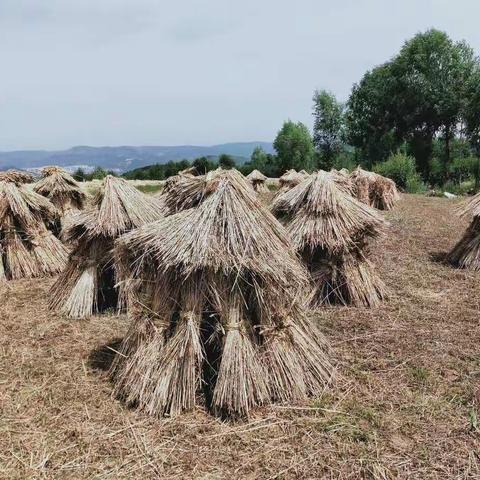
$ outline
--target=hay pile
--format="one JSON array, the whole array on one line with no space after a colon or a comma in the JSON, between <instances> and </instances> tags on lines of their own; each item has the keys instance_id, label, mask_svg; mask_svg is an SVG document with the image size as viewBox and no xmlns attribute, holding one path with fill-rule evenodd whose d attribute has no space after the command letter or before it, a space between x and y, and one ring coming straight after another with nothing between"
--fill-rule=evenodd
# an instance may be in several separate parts
<instances>
[{"instance_id":1,"label":"hay pile","mask_svg":"<svg viewBox=\"0 0 480 480\"><path fill-rule=\"evenodd\" d=\"M480 194L476 194L459 212L461 217L472 218L471 222L463 236L448 254L447 259L451 264L460 268L470 269L476 271L480 270Z\"/></svg>"},{"instance_id":2,"label":"hay pile","mask_svg":"<svg viewBox=\"0 0 480 480\"><path fill-rule=\"evenodd\" d=\"M191 166L179 172L179 175L186 175L197 176L200 174L195 166Z\"/></svg>"},{"instance_id":3,"label":"hay pile","mask_svg":"<svg viewBox=\"0 0 480 480\"><path fill-rule=\"evenodd\" d=\"M163 209L158 201L142 193L124 179L107 176L95 198L92 207L73 215L62 233L64 240L74 246L65 269L51 289L50 308L58 310L72 318L84 318L108 308L117 307L118 292L115 287L112 251L114 240L120 235L144 224L162 218Z\"/></svg>"},{"instance_id":4,"label":"hay pile","mask_svg":"<svg viewBox=\"0 0 480 480\"><path fill-rule=\"evenodd\" d=\"M28 172L15 170L11 169L6 171L0 171L0 181L5 182L9 182L17 184L17 185L27 183L33 183L34 179L33 175Z\"/></svg>"},{"instance_id":5,"label":"hay pile","mask_svg":"<svg viewBox=\"0 0 480 480\"><path fill-rule=\"evenodd\" d=\"M381 216L374 210L353 198L338 186L330 173L319 171L294 188L278 196L272 204L272 211L284 220L289 235L310 271L313 288L311 303L313 307L334 303L359 306L376 306L384 296L384 285L377 275L373 265L368 258L368 248L371 240L379 236L385 224Z\"/></svg>"},{"instance_id":6,"label":"hay pile","mask_svg":"<svg viewBox=\"0 0 480 480\"><path fill-rule=\"evenodd\" d=\"M86 195L81 189L79 185L73 178L73 177L64 170L58 167L44 167L42 171L43 178L38 181L33 187L34 191L50 200L64 216L77 210L81 210L85 207Z\"/></svg>"},{"instance_id":7,"label":"hay pile","mask_svg":"<svg viewBox=\"0 0 480 480\"><path fill-rule=\"evenodd\" d=\"M32 191L22 184L29 178L21 173L0 173L0 281L5 280L36 277L54 274L62 270L65 266L68 255L66 248L47 228L47 223L56 221L59 214L55 207L48 200Z\"/></svg>"},{"instance_id":8,"label":"hay pile","mask_svg":"<svg viewBox=\"0 0 480 480\"><path fill-rule=\"evenodd\" d=\"M290 189L294 187L300 183L308 176L308 172L302 171L305 173L300 173L293 169L291 169L284 173L279 179L280 189L284 191Z\"/></svg>"},{"instance_id":9,"label":"hay pile","mask_svg":"<svg viewBox=\"0 0 480 480\"><path fill-rule=\"evenodd\" d=\"M166 215L170 215L182 210L196 206L202 199L204 195L205 182L207 177L212 175L211 172L206 175L195 176L179 174L168 178L161 193L157 197L159 201L163 203L166 210Z\"/></svg>"},{"instance_id":10,"label":"hay pile","mask_svg":"<svg viewBox=\"0 0 480 480\"><path fill-rule=\"evenodd\" d=\"M381 210L391 210L400 197L394 181L373 172L365 171L360 166L349 175L353 186L353 194L361 202Z\"/></svg>"},{"instance_id":11,"label":"hay pile","mask_svg":"<svg viewBox=\"0 0 480 480\"><path fill-rule=\"evenodd\" d=\"M349 174L348 170L344 169L338 170L332 169L329 173L339 188L350 195L355 196L355 190L353 182Z\"/></svg>"},{"instance_id":12,"label":"hay pile","mask_svg":"<svg viewBox=\"0 0 480 480\"><path fill-rule=\"evenodd\" d=\"M303 306L303 295L308 282L306 273L296 256L283 228L260 202L243 176L234 170L210 172L196 187L202 192L190 190L191 201L183 203L192 207L124 235L116 243L115 254L133 322L111 369L116 394L127 402L154 416L175 415L202 404L219 417L245 417L253 407L276 401L292 401L321 393L331 376L331 366L327 358L324 338L306 316Z\"/></svg>"},{"instance_id":13,"label":"hay pile","mask_svg":"<svg viewBox=\"0 0 480 480\"><path fill-rule=\"evenodd\" d=\"M250 182L252 186L255 191L260 193L264 192L268 192L269 190L266 184L267 177L262 173L258 170L256 169L251 172L246 177Z\"/></svg>"}]
</instances>

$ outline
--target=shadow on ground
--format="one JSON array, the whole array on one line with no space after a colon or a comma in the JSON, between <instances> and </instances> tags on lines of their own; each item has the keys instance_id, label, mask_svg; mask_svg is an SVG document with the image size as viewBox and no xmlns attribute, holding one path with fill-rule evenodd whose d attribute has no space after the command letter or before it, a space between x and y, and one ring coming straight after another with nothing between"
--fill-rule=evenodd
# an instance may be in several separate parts
<instances>
[{"instance_id":1,"label":"shadow on ground","mask_svg":"<svg viewBox=\"0 0 480 480\"><path fill-rule=\"evenodd\" d=\"M452 263L448 262L447 257L449 252L445 251L437 251L435 252L431 252L429 253L429 257L432 262L445 265L454 268L451 264Z\"/></svg>"},{"instance_id":2,"label":"shadow on ground","mask_svg":"<svg viewBox=\"0 0 480 480\"><path fill-rule=\"evenodd\" d=\"M116 353L119 349L122 341L122 339L118 338L107 344L99 346L90 353L88 360L88 364L90 368L97 370L104 371L108 371L112 363Z\"/></svg>"}]
</instances>

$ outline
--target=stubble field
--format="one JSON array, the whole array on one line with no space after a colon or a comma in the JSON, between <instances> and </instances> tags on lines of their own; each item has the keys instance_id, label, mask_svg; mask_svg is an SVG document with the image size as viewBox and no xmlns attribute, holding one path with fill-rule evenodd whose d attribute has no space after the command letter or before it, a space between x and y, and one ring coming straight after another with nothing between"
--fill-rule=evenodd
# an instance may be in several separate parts
<instances>
[{"instance_id":1,"label":"stubble field","mask_svg":"<svg viewBox=\"0 0 480 480\"><path fill-rule=\"evenodd\" d=\"M247 423L222 423L200 409L174 419L153 419L127 408L111 396L111 387L106 372L115 344L126 332L127 318L108 315L75 322L46 310L47 296L53 278L10 282L0 288L0 478L104 479L193 478L213 479L366 478L378 479L401 478L427 479L480 478L480 426L479 422L480 384L480 274L454 269L442 262L445 253L461 235L466 224L454 215L456 201L405 194L394 210L385 215L391 224L388 235L375 246L374 259L390 291L390 298L378 309L331 308L320 311L317 317L332 345L332 356L337 368L336 383L320 398L303 405L266 407L255 412Z\"/></svg>"}]
</instances>

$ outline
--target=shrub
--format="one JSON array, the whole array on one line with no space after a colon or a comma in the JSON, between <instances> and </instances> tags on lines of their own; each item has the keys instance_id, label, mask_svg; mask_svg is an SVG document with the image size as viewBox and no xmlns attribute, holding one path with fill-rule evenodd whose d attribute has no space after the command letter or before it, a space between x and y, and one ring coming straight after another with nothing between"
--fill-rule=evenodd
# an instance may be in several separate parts
<instances>
[{"instance_id":1,"label":"shrub","mask_svg":"<svg viewBox=\"0 0 480 480\"><path fill-rule=\"evenodd\" d=\"M444 170L444 166L440 159L436 157L431 159L430 164L429 183L433 186L439 186L443 184L445 174Z\"/></svg>"},{"instance_id":2,"label":"shrub","mask_svg":"<svg viewBox=\"0 0 480 480\"><path fill-rule=\"evenodd\" d=\"M458 182L454 182L450 180L445 183L441 189L442 192L447 192L452 193L458 195L464 195L472 193L475 189L474 182L473 180L464 181L459 183Z\"/></svg>"},{"instance_id":3,"label":"shrub","mask_svg":"<svg viewBox=\"0 0 480 480\"><path fill-rule=\"evenodd\" d=\"M385 162L378 163L372 168L376 173L394 180L398 188L408 191L411 189L418 191L425 188L416 170L414 158L401 153L397 153L390 156Z\"/></svg>"},{"instance_id":4,"label":"shrub","mask_svg":"<svg viewBox=\"0 0 480 480\"><path fill-rule=\"evenodd\" d=\"M461 157L453 159L451 163L449 170L449 179L455 183L461 183L473 177L473 173L476 159L472 157Z\"/></svg>"},{"instance_id":5,"label":"shrub","mask_svg":"<svg viewBox=\"0 0 480 480\"><path fill-rule=\"evenodd\" d=\"M355 157L352 152L346 151L342 151L334 158L333 162L332 167L338 170L345 168L352 172L356 167L356 162Z\"/></svg>"},{"instance_id":6,"label":"shrub","mask_svg":"<svg viewBox=\"0 0 480 480\"><path fill-rule=\"evenodd\" d=\"M422 193L427 191L427 187L423 181L421 179L419 175L415 175L415 176L408 178L406 183L405 192L408 193Z\"/></svg>"}]
</instances>

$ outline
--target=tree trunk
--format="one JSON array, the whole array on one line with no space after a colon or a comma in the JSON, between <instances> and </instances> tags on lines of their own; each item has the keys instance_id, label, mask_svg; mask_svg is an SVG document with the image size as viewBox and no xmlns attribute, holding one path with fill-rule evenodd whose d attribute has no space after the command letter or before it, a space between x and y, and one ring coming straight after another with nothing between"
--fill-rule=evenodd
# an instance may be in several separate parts
<instances>
[{"instance_id":1,"label":"tree trunk","mask_svg":"<svg viewBox=\"0 0 480 480\"><path fill-rule=\"evenodd\" d=\"M417 168L421 175L424 181L428 182L430 174L430 162L433 150L433 133L428 132L415 132L411 141L410 142L410 148L413 155L415 157Z\"/></svg>"},{"instance_id":2,"label":"tree trunk","mask_svg":"<svg viewBox=\"0 0 480 480\"><path fill-rule=\"evenodd\" d=\"M445 183L448 179L448 171L450 163L450 147L451 129L449 124L448 123L445 127L445 148L444 169L443 175Z\"/></svg>"}]
</instances>

